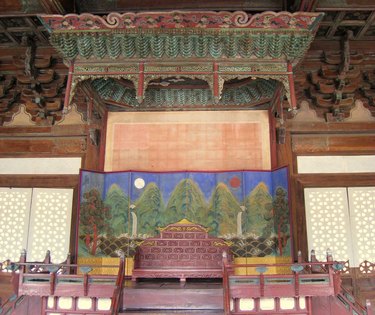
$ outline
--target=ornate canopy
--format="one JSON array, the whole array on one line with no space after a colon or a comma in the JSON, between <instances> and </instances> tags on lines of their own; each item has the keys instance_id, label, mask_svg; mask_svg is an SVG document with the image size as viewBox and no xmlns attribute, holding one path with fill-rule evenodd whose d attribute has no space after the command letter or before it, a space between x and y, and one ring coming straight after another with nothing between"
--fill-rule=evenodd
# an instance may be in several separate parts
<instances>
[{"instance_id":1,"label":"ornate canopy","mask_svg":"<svg viewBox=\"0 0 375 315\"><path fill-rule=\"evenodd\" d=\"M219 108L245 108L270 105L277 95L277 91L283 88L291 107L295 107L293 75L293 68L302 58L312 41L323 14L299 12L293 14L286 12L269 12L253 15L242 12L173 12L113 13L103 17L90 14L74 15L44 15L40 17L51 34L51 43L60 52L71 67L67 93L71 97L66 99L65 106L69 103L79 82L88 81L110 110L143 110L173 108L181 109L214 107Z\"/></svg>"}]
</instances>

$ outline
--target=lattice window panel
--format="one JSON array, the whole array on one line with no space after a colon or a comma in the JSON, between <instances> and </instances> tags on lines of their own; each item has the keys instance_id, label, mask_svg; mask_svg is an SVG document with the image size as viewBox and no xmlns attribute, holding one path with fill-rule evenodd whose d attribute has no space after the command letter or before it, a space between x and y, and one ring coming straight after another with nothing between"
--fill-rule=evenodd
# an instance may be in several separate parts
<instances>
[{"instance_id":1,"label":"lattice window panel","mask_svg":"<svg viewBox=\"0 0 375 315\"><path fill-rule=\"evenodd\" d=\"M30 221L30 230L28 244L28 261L41 261L44 257L47 250L51 251L52 262L56 263L63 262L66 258L69 250L71 219L73 189L47 189L35 188L33 191L33 200Z\"/></svg>"},{"instance_id":2,"label":"lattice window panel","mask_svg":"<svg viewBox=\"0 0 375 315\"><path fill-rule=\"evenodd\" d=\"M353 260L352 246L350 236L350 227L346 188L306 188L304 191L305 196L306 222L308 237L308 244L309 250L315 249L318 260L326 260L326 252L328 248L332 250L333 256L335 260Z\"/></svg>"},{"instance_id":3,"label":"lattice window panel","mask_svg":"<svg viewBox=\"0 0 375 315\"><path fill-rule=\"evenodd\" d=\"M354 187L348 188L350 215L352 232L354 257L354 266L359 266L359 264L365 260L375 262L375 187Z\"/></svg>"},{"instance_id":4,"label":"lattice window panel","mask_svg":"<svg viewBox=\"0 0 375 315\"><path fill-rule=\"evenodd\" d=\"M31 197L32 189L8 188L0 188L0 262L9 259L15 262L19 260L21 251L27 247L27 240L29 220Z\"/></svg>"}]
</instances>

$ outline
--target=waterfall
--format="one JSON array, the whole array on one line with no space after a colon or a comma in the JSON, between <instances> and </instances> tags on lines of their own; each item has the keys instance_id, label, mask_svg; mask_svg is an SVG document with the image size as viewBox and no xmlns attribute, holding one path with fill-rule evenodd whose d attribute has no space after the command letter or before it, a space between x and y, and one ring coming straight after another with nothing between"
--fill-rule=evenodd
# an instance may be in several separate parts
<instances>
[{"instance_id":1,"label":"waterfall","mask_svg":"<svg viewBox=\"0 0 375 315\"><path fill-rule=\"evenodd\" d=\"M242 236L242 213L244 212L240 211L237 215L237 236Z\"/></svg>"},{"instance_id":2,"label":"waterfall","mask_svg":"<svg viewBox=\"0 0 375 315\"><path fill-rule=\"evenodd\" d=\"M132 236L134 239L137 235L137 215L133 211L131 212L132 218Z\"/></svg>"}]
</instances>

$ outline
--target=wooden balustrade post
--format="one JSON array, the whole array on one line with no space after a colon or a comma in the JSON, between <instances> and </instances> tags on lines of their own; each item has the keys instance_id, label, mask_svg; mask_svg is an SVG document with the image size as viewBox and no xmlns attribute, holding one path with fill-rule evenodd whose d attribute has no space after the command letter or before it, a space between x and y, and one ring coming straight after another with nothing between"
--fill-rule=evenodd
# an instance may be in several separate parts
<instances>
[{"instance_id":1,"label":"wooden balustrade post","mask_svg":"<svg viewBox=\"0 0 375 315\"><path fill-rule=\"evenodd\" d=\"M47 264L51 264L51 259L50 250L47 250L46 253L45 257L42 263Z\"/></svg>"},{"instance_id":2,"label":"wooden balustrade post","mask_svg":"<svg viewBox=\"0 0 375 315\"><path fill-rule=\"evenodd\" d=\"M312 297L310 296L306 296L308 297L305 297L306 304L306 308L308 313L308 315L312 315Z\"/></svg>"},{"instance_id":3,"label":"wooden balustrade post","mask_svg":"<svg viewBox=\"0 0 375 315\"><path fill-rule=\"evenodd\" d=\"M333 259L332 252L328 247L326 254L327 263L328 262L333 262Z\"/></svg>"},{"instance_id":4,"label":"wooden balustrade post","mask_svg":"<svg viewBox=\"0 0 375 315\"><path fill-rule=\"evenodd\" d=\"M279 312L280 310L280 297L274 297L274 303L276 312Z\"/></svg>"},{"instance_id":5,"label":"wooden balustrade post","mask_svg":"<svg viewBox=\"0 0 375 315\"><path fill-rule=\"evenodd\" d=\"M225 315L229 315L231 311L230 308L230 297L229 286L228 261L228 255L226 251L223 251L222 256L223 276L223 285L224 311Z\"/></svg>"},{"instance_id":6,"label":"wooden balustrade post","mask_svg":"<svg viewBox=\"0 0 375 315\"><path fill-rule=\"evenodd\" d=\"M93 312L97 311L98 307L98 300L100 300L96 297L90 297L91 301L91 311L95 311Z\"/></svg>"},{"instance_id":7,"label":"wooden balustrade post","mask_svg":"<svg viewBox=\"0 0 375 315\"><path fill-rule=\"evenodd\" d=\"M241 298L236 298L234 299L233 300L233 308L234 312L238 312L242 311L240 309L240 302Z\"/></svg>"},{"instance_id":8,"label":"wooden balustrade post","mask_svg":"<svg viewBox=\"0 0 375 315\"><path fill-rule=\"evenodd\" d=\"M260 291L260 296L263 297L264 297L265 288L264 285L265 285L264 280L264 274L262 273L261 272L259 277Z\"/></svg>"},{"instance_id":9,"label":"wooden balustrade post","mask_svg":"<svg viewBox=\"0 0 375 315\"><path fill-rule=\"evenodd\" d=\"M54 295L56 280L56 272L50 272L50 295Z\"/></svg>"},{"instance_id":10,"label":"wooden balustrade post","mask_svg":"<svg viewBox=\"0 0 375 315\"><path fill-rule=\"evenodd\" d=\"M25 264L26 262L26 258L27 254L26 249L23 249L21 252L20 258L19 261L21 264ZM20 269L19 267L20 273L25 273L26 271L26 266L24 265L20 265Z\"/></svg>"},{"instance_id":11,"label":"wooden balustrade post","mask_svg":"<svg viewBox=\"0 0 375 315\"><path fill-rule=\"evenodd\" d=\"M88 273L84 273L83 283L84 289L83 287L84 295L85 296L89 295L88 294Z\"/></svg>"},{"instance_id":12,"label":"wooden balustrade post","mask_svg":"<svg viewBox=\"0 0 375 315\"><path fill-rule=\"evenodd\" d=\"M297 256L297 262L299 263L303 263L302 253L299 249Z\"/></svg>"},{"instance_id":13,"label":"wooden balustrade post","mask_svg":"<svg viewBox=\"0 0 375 315\"><path fill-rule=\"evenodd\" d=\"M41 315L45 315L46 313L46 312L48 305L48 296L44 296L40 299L42 300L41 307ZM56 309L56 303L58 302L54 301L54 309Z\"/></svg>"},{"instance_id":14,"label":"wooden balustrade post","mask_svg":"<svg viewBox=\"0 0 375 315\"><path fill-rule=\"evenodd\" d=\"M294 276L295 288L295 296L299 296L299 274L298 272L294 272Z\"/></svg>"},{"instance_id":15,"label":"wooden balustrade post","mask_svg":"<svg viewBox=\"0 0 375 315\"><path fill-rule=\"evenodd\" d=\"M65 261L66 262L62 262L67 266L62 267L61 270L62 270L62 274L71 274L72 272L70 265L71 265L71 255L69 252Z\"/></svg>"},{"instance_id":16,"label":"wooden balustrade post","mask_svg":"<svg viewBox=\"0 0 375 315\"><path fill-rule=\"evenodd\" d=\"M123 285L124 277L126 266L126 259L124 253L122 253L120 257L120 262L118 274L117 276L115 289L113 293L111 307L111 315L117 315L120 307L121 309L122 307L122 297Z\"/></svg>"},{"instance_id":17,"label":"wooden balustrade post","mask_svg":"<svg viewBox=\"0 0 375 315\"><path fill-rule=\"evenodd\" d=\"M260 310L260 298L254 298L254 308L255 312L259 312Z\"/></svg>"},{"instance_id":18,"label":"wooden balustrade post","mask_svg":"<svg viewBox=\"0 0 375 315\"><path fill-rule=\"evenodd\" d=\"M259 286L260 296L264 298L265 288L264 273L266 272L268 268L265 266L259 266L255 268L256 270L259 274Z\"/></svg>"},{"instance_id":19,"label":"wooden balustrade post","mask_svg":"<svg viewBox=\"0 0 375 315\"><path fill-rule=\"evenodd\" d=\"M77 303L78 299L75 295L73 298L72 296L72 308L73 310L77 310Z\"/></svg>"},{"instance_id":20,"label":"wooden balustrade post","mask_svg":"<svg viewBox=\"0 0 375 315\"><path fill-rule=\"evenodd\" d=\"M342 282L341 277L339 273L334 271L332 267L330 266L329 268L330 278L333 282L334 292L336 296L341 290L341 286Z\"/></svg>"}]
</instances>

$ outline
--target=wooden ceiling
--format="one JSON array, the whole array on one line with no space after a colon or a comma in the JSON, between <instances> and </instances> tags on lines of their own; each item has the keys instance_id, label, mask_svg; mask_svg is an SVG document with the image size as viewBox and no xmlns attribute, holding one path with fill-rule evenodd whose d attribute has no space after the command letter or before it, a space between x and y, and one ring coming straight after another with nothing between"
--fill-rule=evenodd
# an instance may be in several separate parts
<instances>
[{"instance_id":1,"label":"wooden ceiling","mask_svg":"<svg viewBox=\"0 0 375 315\"><path fill-rule=\"evenodd\" d=\"M44 46L49 44L49 35L36 16L17 16L16 15L12 16L0 17L0 46L7 46L22 45L22 36L27 35L32 36L37 45Z\"/></svg>"},{"instance_id":2,"label":"wooden ceiling","mask_svg":"<svg viewBox=\"0 0 375 315\"><path fill-rule=\"evenodd\" d=\"M314 10L315 11L325 13L325 17L319 28L317 35L317 39L326 40L340 40L347 32L349 30L353 32L353 36L352 40L375 40L375 2L370 0L319 0Z\"/></svg>"},{"instance_id":3,"label":"wooden ceiling","mask_svg":"<svg viewBox=\"0 0 375 315\"><path fill-rule=\"evenodd\" d=\"M21 0L2 0L0 4L1 14L39 13L43 11L45 13L53 13L53 11L64 10L68 13L83 13L88 12L98 14L103 14L115 11L119 12L136 11L154 11L182 9L189 10L231 10L229 11L242 10L247 11L251 10L262 11L268 10L279 11L287 8L283 0L233 0L229 1L219 0L208 0L204 1L194 0L140 0L136 1L132 0L77 0L73 1L65 0L55 0L51 1L45 0L31 0L27 1Z\"/></svg>"}]
</instances>

